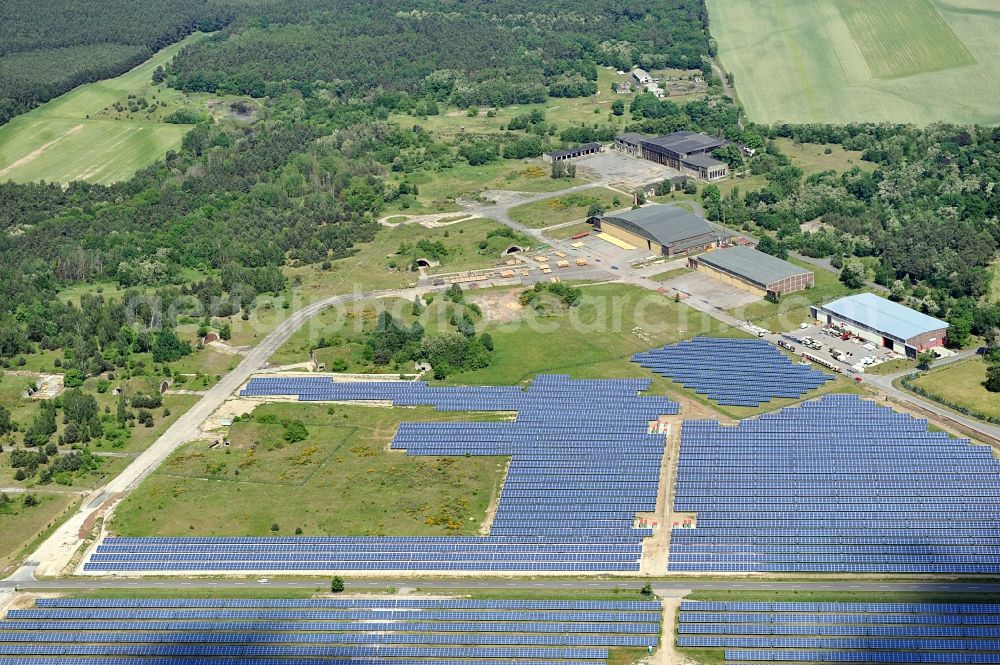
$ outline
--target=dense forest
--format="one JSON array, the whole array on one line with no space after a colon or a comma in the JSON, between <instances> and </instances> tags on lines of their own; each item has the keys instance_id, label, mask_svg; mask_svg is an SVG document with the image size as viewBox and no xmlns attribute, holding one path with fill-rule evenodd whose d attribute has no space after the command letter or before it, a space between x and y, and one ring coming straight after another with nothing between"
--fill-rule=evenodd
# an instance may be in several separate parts
<instances>
[{"instance_id":1,"label":"dense forest","mask_svg":"<svg viewBox=\"0 0 1000 665\"><path fill-rule=\"evenodd\" d=\"M216 36L186 49L169 69L169 81L187 91L219 91L264 97L294 87L310 93L321 89L339 97L372 91L405 92L414 97L465 106L541 102L547 97L577 97L596 93L597 65L698 68L709 51L706 14L701 0L646 0L624 4L607 0L529 2L525 0L470 1L466 0L400 0L375 4L364 0L343 0L334 13L327 2L295 0L248 12Z\"/></svg>"},{"instance_id":2,"label":"dense forest","mask_svg":"<svg viewBox=\"0 0 1000 665\"><path fill-rule=\"evenodd\" d=\"M5 0L0 6L0 124L81 84L118 75L148 59L153 53L197 30L217 30L232 20L235 11L221 2L199 0L122 0L114 2L97 2L81 0L62 0L42 3L29 0Z\"/></svg>"},{"instance_id":3,"label":"dense forest","mask_svg":"<svg viewBox=\"0 0 1000 665\"><path fill-rule=\"evenodd\" d=\"M608 0L529 2L525 0L472 1L466 0L395 0L388 2L309 0L128 0L113 3L60 0L53 4L13 0L0 4L0 124L80 84L117 75L149 58L152 53L196 30L213 31L224 28L216 37L189 48L172 68L171 83L184 90L229 92L264 97L289 89L326 90L337 96L369 93L376 90L401 91L439 101L450 100L462 106L539 102L548 95L568 97L595 93L596 65L698 68L709 49L707 17L701 0L644 0L626 5Z\"/></svg>"}]
</instances>

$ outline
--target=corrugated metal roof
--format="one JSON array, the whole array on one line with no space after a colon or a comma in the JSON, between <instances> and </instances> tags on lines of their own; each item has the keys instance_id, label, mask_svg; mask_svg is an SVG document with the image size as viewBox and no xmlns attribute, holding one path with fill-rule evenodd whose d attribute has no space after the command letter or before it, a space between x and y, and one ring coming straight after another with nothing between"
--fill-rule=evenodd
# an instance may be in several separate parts
<instances>
[{"instance_id":1,"label":"corrugated metal roof","mask_svg":"<svg viewBox=\"0 0 1000 665\"><path fill-rule=\"evenodd\" d=\"M703 218L676 206L656 204L607 215L602 218L613 224L618 220L623 220L626 224L619 224L624 228L635 231L652 241L665 246L670 246L679 241L706 234L719 235Z\"/></svg>"},{"instance_id":2,"label":"corrugated metal roof","mask_svg":"<svg viewBox=\"0 0 1000 665\"><path fill-rule=\"evenodd\" d=\"M906 340L920 334L949 328L949 323L871 293L862 293L844 297L829 303L821 308L834 314L859 323L888 336Z\"/></svg>"},{"instance_id":3,"label":"corrugated metal roof","mask_svg":"<svg viewBox=\"0 0 1000 665\"><path fill-rule=\"evenodd\" d=\"M698 261L710 266L741 276L759 285L766 286L783 279L812 272L771 255L749 247L738 245L732 247L721 249L707 253L698 257Z\"/></svg>"},{"instance_id":4,"label":"corrugated metal roof","mask_svg":"<svg viewBox=\"0 0 1000 665\"><path fill-rule=\"evenodd\" d=\"M680 155L708 151L727 144L726 140L717 137L688 130L683 130L662 136L643 139L643 143L659 146Z\"/></svg>"}]
</instances>

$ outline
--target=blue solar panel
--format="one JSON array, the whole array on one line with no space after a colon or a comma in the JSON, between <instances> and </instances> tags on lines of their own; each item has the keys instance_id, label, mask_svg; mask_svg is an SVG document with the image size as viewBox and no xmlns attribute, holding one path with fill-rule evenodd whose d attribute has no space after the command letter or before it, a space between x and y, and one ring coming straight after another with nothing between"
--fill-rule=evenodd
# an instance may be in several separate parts
<instances>
[{"instance_id":1,"label":"blue solar panel","mask_svg":"<svg viewBox=\"0 0 1000 665\"><path fill-rule=\"evenodd\" d=\"M960 573L979 574L1000 572L1000 494L996 490L1000 464L988 448L927 430L927 422L850 395L832 395L726 427L714 421L688 421L683 426L675 499L677 512L698 514L694 528L674 528L668 565L671 571L760 572Z\"/></svg>"},{"instance_id":2,"label":"blue solar panel","mask_svg":"<svg viewBox=\"0 0 1000 665\"><path fill-rule=\"evenodd\" d=\"M754 407L777 398L797 398L834 378L830 375L807 366L794 363L776 347L761 339L741 339L697 337L679 343L634 355L633 361L686 387L705 395L723 405Z\"/></svg>"},{"instance_id":3,"label":"blue solar panel","mask_svg":"<svg viewBox=\"0 0 1000 665\"><path fill-rule=\"evenodd\" d=\"M325 664L452 665L459 662L497 665L509 661L524 665L600 664L608 657L608 648L652 648L658 644L662 608L656 601L498 601L488 600L370 597L314 599L107 599L53 598L40 600L33 609L10 610L0 625L0 665L52 662L77 663L76 656L94 658L85 662L112 665L155 665L166 662L202 663L208 657L215 665L238 662L260 665L304 662L323 657Z\"/></svg>"},{"instance_id":4,"label":"blue solar panel","mask_svg":"<svg viewBox=\"0 0 1000 665\"><path fill-rule=\"evenodd\" d=\"M651 385L650 379L575 380L565 375L538 375L530 386L432 387L421 381L332 382L328 377L264 377L251 380L243 395L294 395L304 401L388 401L398 405L431 405L440 410L515 411L516 419L499 422L403 422L390 445L411 455L498 455L511 457L502 494L488 538L415 538L175 539L106 539L84 564L87 571L217 570L222 571L475 570L520 571L638 571L643 539L651 530L635 523L636 513L655 510L665 435L649 432L649 422L678 411L678 405L663 397L639 395Z\"/></svg>"},{"instance_id":5,"label":"blue solar panel","mask_svg":"<svg viewBox=\"0 0 1000 665\"><path fill-rule=\"evenodd\" d=\"M677 644L681 647L726 649L726 663L732 665L750 661L871 663L876 662L971 663L1000 662L1000 605L988 604L900 603L830 603L683 601L680 607Z\"/></svg>"}]
</instances>

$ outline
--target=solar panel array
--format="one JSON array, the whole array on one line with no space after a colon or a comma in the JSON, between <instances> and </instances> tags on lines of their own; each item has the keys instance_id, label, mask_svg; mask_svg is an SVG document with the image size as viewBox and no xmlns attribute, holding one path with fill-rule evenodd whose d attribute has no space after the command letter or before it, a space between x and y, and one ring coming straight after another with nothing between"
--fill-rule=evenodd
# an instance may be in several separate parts
<instances>
[{"instance_id":1,"label":"solar panel array","mask_svg":"<svg viewBox=\"0 0 1000 665\"><path fill-rule=\"evenodd\" d=\"M1000 663L1000 604L731 602L683 601L679 612L677 645L681 647L724 649L726 662L732 665L766 662L824 663Z\"/></svg>"},{"instance_id":2,"label":"solar panel array","mask_svg":"<svg viewBox=\"0 0 1000 665\"><path fill-rule=\"evenodd\" d=\"M742 339L696 337L668 346L636 354L632 360L643 366L723 405L756 407L775 398L797 398L833 379L832 375L793 362L776 347L762 339Z\"/></svg>"},{"instance_id":3,"label":"solar panel array","mask_svg":"<svg viewBox=\"0 0 1000 665\"><path fill-rule=\"evenodd\" d=\"M48 662L117 665L150 665L167 662L191 665L237 663L268 665L313 662L329 665L453 665L458 662L497 665L513 661L521 665L597 665L606 662L609 648L652 648L658 644L662 608L658 602L518 601L371 598L309 599L38 599L34 608L10 610L0 624L0 665L40 665Z\"/></svg>"},{"instance_id":4,"label":"solar panel array","mask_svg":"<svg viewBox=\"0 0 1000 665\"><path fill-rule=\"evenodd\" d=\"M673 529L669 558L670 571L920 573L1000 573L1000 463L989 448L928 430L927 422L851 395L831 395L727 427L713 421L687 421L683 424L675 504L677 512L697 513L696 528Z\"/></svg>"},{"instance_id":5,"label":"solar panel array","mask_svg":"<svg viewBox=\"0 0 1000 665\"><path fill-rule=\"evenodd\" d=\"M636 513L655 509L665 436L649 433L649 422L678 411L678 405L664 397L640 396L651 382L647 379L575 380L565 375L538 375L529 387L431 387L421 382L388 381L335 383L323 377L253 379L243 395L298 395L302 401L390 401L395 405L430 405L440 410L517 411L514 421L402 423L391 445L412 455L498 455L512 458L489 537L333 538L110 538L101 543L85 565L87 571L213 570L226 571L481 570L516 571L637 571L647 528L634 528Z\"/></svg>"}]
</instances>

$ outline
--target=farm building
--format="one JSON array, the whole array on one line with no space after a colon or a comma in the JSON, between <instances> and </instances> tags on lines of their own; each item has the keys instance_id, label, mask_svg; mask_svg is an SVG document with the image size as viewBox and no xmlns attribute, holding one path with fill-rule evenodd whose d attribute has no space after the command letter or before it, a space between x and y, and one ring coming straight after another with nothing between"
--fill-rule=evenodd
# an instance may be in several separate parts
<instances>
[{"instance_id":1,"label":"farm building","mask_svg":"<svg viewBox=\"0 0 1000 665\"><path fill-rule=\"evenodd\" d=\"M822 306L811 306L812 317L818 321L843 329L871 342L914 358L920 351L943 346L946 342L948 323L871 293L862 293L841 298Z\"/></svg>"},{"instance_id":2,"label":"farm building","mask_svg":"<svg viewBox=\"0 0 1000 665\"><path fill-rule=\"evenodd\" d=\"M704 219L679 207L655 204L639 208L593 218L595 230L638 248L645 248L658 254L672 256L691 251L698 251L719 245L730 236L727 232L715 229Z\"/></svg>"},{"instance_id":3,"label":"farm building","mask_svg":"<svg viewBox=\"0 0 1000 665\"><path fill-rule=\"evenodd\" d=\"M599 143L588 143L579 146L563 149L551 151L544 154L543 158L549 162L563 161L601 152L603 148Z\"/></svg>"},{"instance_id":4,"label":"farm building","mask_svg":"<svg viewBox=\"0 0 1000 665\"><path fill-rule=\"evenodd\" d=\"M727 164L710 156L711 151L729 144L725 139L690 131L681 131L658 137L653 137L635 133L626 133L615 137L615 147L629 155L643 158L678 170L683 173L707 180L713 180L726 177L729 170Z\"/></svg>"},{"instance_id":5,"label":"farm building","mask_svg":"<svg viewBox=\"0 0 1000 665\"><path fill-rule=\"evenodd\" d=\"M640 68L637 68L632 71L632 75L640 85L644 85L650 83L654 81L653 79L647 72Z\"/></svg>"},{"instance_id":6,"label":"farm building","mask_svg":"<svg viewBox=\"0 0 1000 665\"><path fill-rule=\"evenodd\" d=\"M814 274L810 271L773 256L743 245L737 245L688 259L689 267L710 275L721 281L761 296L778 296L810 288L814 282Z\"/></svg>"}]
</instances>

